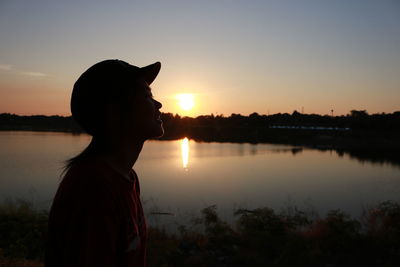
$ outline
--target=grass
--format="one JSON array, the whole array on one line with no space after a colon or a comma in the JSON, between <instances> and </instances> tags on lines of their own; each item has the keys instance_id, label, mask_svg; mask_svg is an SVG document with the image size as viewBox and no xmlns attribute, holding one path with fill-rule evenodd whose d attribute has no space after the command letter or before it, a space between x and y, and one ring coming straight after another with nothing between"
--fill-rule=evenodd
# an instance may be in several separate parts
<instances>
[{"instance_id":1,"label":"grass","mask_svg":"<svg viewBox=\"0 0 400 267\"><path fill-rule=\"evenodd\" d=\"M251 210L240 209L235 212L236 222L233 226L220 219L215 205L203 209L199 217L193 217L192 224L179 226L176 234L168 233L164 228L149 228L148 259L149 266L314 266L400 266L400 203L387 201L365 210L361 219L356 220L339 210L332 210L323 218L306 213L293 207L290 212L278 213L268 207ZM20 201L8 201L0 205L0 266L43 266L44 252L44 242L47 228L48 212L35 210L29 202Z\"/></svg>"},{"instance_id":2,"label":"grass","mask_svg":"<svg viewBox=\"0 0 400 267\"><path fill-rule=\"evenodd\" d=\"M1 236L0 241L0 266L19 267L34 267L43 266L44 252L44 245L45 235L47 228L48 215L47 212L40 212L35 210L31 203L23 200L13 201L9 200L0 205L0 232Z\"/></svg>"}]
</instances>

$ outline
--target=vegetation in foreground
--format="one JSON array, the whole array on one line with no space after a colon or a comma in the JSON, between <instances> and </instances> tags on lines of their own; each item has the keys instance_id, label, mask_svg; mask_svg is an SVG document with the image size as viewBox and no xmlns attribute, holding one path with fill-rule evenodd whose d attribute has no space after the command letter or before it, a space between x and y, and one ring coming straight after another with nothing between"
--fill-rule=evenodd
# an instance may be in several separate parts
<instances>
[{"instance_id":1,"label":"vegetation in foreground","mask_svg":"<svg viewBox=\"0 0 400 267\"><path fill-rule=\"evenodd\" d=\"M193 224L189 226L179 226L178 234L171 234L162 229L149 228L148 266L311 266L400 266L400 204L388 201L366 210L360 220L354 219L339 210L330 211L325 218L321 218L314 214L301 211L294 207L282 213L278 213L268 207L251 210L238 209L235 213L237 217L236 225L231 225L218 218L216 205L203 209L199 218L193 218ZM0 266L43 266L44 250L44 242L46 234L48 213L33 209L31 204L25 201L10 201L0 205Z\"/></svg>"}]
</instances>

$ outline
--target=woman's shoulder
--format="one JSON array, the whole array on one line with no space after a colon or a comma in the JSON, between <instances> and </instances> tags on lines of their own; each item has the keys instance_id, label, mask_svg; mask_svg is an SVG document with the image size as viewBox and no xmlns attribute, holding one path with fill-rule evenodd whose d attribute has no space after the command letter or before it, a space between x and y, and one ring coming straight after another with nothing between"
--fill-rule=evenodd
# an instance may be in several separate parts
<instances>
[{"instance_id":1,"label":"woman's shoulder","mask_svg":"<svg viewBox=\"0 0 400 267\"><path fill-rule=\"evenodd\" d=\"M107 179L107 173L102 170L106 168L101 163L96 160L86 160L84 161L76 162L67 170L59 186L54 199L52 207L52 212L53 216L85 216L89 214L102 214L113 213L113 210L118 200L118 196L114 191Z\"/></svg>"},{"instance_id":2,"label":"woman's shoulder","mask_svg":"<svg viewBox=\"0 0 400 267\"><path fill-rule=\"evenodd\" d=\"M105 183L107 179L107 169L101 161L95 158L91 159L88 159L77 162L71 166L69 168L66 172L63 178L62 183L67 185L72 184L76 186L79 185L83 186L88 185L95 183L97 188Z\"/></svg>"}]
</instances>

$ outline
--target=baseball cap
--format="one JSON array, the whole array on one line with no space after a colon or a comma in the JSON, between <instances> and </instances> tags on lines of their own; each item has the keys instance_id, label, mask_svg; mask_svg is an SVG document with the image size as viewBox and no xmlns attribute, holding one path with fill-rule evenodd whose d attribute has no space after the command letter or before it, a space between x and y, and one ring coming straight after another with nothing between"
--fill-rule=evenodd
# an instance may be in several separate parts
<instances>
[{"instance_id":1,"label":"baseball cap","mask_svg":"<svg viewBox=\"0 0 400 267\"><path fill-rule=\"evenodd\" d=\"M70 105L72 116L77 123L88 133L92 136L100 132L107 105L125 98L129 94L135 90L135 81L142 79L149 85L154 81L159 72L161 67L161 63L157 62L141 68L130 64L124 61L116 59L109 59L97 63L92 66L83 73L81 75L75 83L72 92Z\"/></svg>"}]
</instances>

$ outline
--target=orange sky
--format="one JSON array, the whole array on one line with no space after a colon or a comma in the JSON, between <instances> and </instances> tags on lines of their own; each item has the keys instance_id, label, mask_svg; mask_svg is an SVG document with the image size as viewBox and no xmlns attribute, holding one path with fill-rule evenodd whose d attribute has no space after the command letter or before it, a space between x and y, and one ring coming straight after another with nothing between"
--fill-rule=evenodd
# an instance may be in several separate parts
<instances>
[{"instance_id":1,"label":"orange sky","mask_svg":"<svg viewBox=\"0 0 400 267\"><path fill-rule=\"evenodd\" d=\"M280 1L255 1L248 5L245 1L173 1L128 2L114 3L108 1L59 3L41 0L27 3L16 1L5 1L0 4L0 31L2 38L0 49L0 113L60 115L69 115L69 99L73 84L82 72L96 62L110 58L118 58L138 66L144 66L157 61L162 61L162 68L159 76L152 86L155 97L163 103L162 111L192 116L203 114L223 114L240 113L245 115L255 112L266 114L300 111L311 113L328 114L332 108L336 115L346 114L353 109L364 109L371 113L400 111L400 4L395 1L312 1L284 3ZM181 93L193 93L196 102L193 111L185 112L179 108L175 95Z\"/></svg>"}]
</instances>

